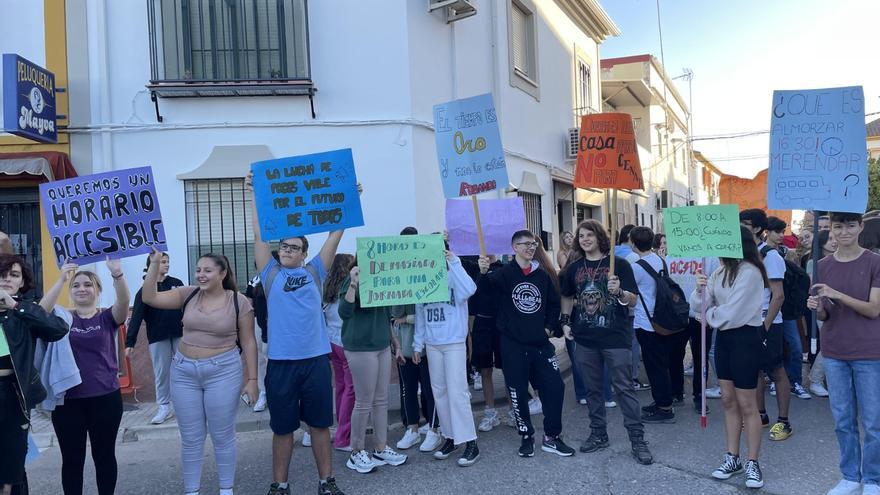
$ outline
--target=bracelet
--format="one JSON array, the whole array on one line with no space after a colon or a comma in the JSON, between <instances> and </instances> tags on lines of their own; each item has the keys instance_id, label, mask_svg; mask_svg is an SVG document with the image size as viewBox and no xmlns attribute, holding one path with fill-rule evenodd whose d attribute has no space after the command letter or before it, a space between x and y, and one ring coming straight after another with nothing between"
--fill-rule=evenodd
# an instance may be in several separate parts
<instances>
[{"instance_id":1,"label":"bracelet","mask_svg":"<svg viewBox=\"0 0 880 495\"><path fill-rule=\"evenodd\" d=\"M559 321L562 326L569 325L570 323L570 314L560 314Z\"/></svg>"},{"instance_id":2,"label":"bracelet","mask_svg":"<svg viewBox=\"0 0 880 495\"><path fill-rule=\"evenodd\" d=\"M258 379L256 378L249 378L248 381L255 381Z\"/></svg>"},{"instance_id":3,"label":"bracelet","mask_svg":"<svg viewBox=\"0 0 880 495\"><path fill-rule=\"evenodd\" d=\"M118 275L120 276L111 275L114 280L118 280L124 277L124 272L123 272Z\"/></svg>"}]
</instances>

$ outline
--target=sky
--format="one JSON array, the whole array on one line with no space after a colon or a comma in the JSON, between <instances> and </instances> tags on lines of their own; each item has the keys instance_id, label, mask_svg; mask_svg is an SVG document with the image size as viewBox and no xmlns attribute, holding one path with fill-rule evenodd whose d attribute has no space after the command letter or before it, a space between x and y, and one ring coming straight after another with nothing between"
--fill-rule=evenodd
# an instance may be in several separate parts
<instances>
[{"instance_id":1,"label":"sky","mask_svg":"<svg viewBox=\"0 0 880 495\"><path fill-rule=\"evenodd\" d=\"M682 74L685 67L693 70L692 88L694 149L700 151L724 172L749 178L768 166L769 133L734 139L699 139L705 137L769 129L772 92L776 89L805 89L863 85L867 112L880 112L880 0L659 0L666 72L672 77ZM623 34L607 39L601 46L601 57L607 58L650 53L661 59L656 0L599 0ZM676 80L682 98L688 99L688 82ZM868 121L880 118L878 114L866 117Z\"/></svg>"}]
</instances>

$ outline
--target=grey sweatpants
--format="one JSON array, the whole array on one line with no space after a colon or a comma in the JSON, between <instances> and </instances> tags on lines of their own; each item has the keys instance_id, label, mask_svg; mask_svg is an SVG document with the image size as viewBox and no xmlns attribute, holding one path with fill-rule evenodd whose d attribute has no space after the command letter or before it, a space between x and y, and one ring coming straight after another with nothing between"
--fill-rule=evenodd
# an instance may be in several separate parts
<instances>
[{"instance_id":1,"label":"grey sweatpants","mask_svg":"<svg viewBox=\"0 0 880 495\"><path fill-rule=\"evenodd\" d=\"M154 373L156 396L156 402L160 405L169 405L171 401L170 372L173 356L176 354L180 338L171 338L164 340L149 344L149 350L153 367Z\"/></svg>"},{"instance_id":2,"label":"grey sweatpants","mask_svg":"<svg viewBox=\"0 0 880 495\"><path fill-rule=\"evenodd\" d=\"M624 425L628 431L630 438L634 436L643 436L644 428L640 418L641 414L638 399L633 388L631 373L632 369L632 349L593 349L578 344L575 348L575 357L582 372L588 392L587 399L591 429L603 433L607 433L606 411L603 394L603 378L604 368L606 364L611 377L611 382L615 397L621 408L624 418Z\"/></svg>"}]
</instances>

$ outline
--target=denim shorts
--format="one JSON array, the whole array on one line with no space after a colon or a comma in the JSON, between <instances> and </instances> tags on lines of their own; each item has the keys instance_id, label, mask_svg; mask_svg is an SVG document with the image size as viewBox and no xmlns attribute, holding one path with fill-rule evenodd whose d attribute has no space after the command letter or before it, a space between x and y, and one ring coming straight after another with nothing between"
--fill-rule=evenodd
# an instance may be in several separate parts
<instances>
[{"instance_id":1,"label":"denim shorts","mask_svg":"<svg viewBox=\"0 0 880 495\"><path fill-rule=\"evenodd\" d=\"M300 427L300 420L314 428L328 428L333 425L333 413L334 399L332 385L331 363L327 354L311 358L299 360L277 360L269 359L266 370L265 385L267 403L270 414L270 427L275 434L282 435L290 434Z\"/></svg>"}]
</instances>

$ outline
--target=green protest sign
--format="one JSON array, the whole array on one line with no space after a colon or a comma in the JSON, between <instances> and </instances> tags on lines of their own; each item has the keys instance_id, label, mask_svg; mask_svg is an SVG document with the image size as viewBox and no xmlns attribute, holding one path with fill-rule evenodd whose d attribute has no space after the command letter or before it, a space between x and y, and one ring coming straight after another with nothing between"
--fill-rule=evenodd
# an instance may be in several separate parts
<instances>
[{"instance_id":1,"label":"green protest sign","mask_svg":"<svg viewBox=\"0 0 880 495\"><path fill-rule=\"evenodd\" d=\"M668 257L711 257L742 258L742 246L740 230L738 205L706 205L663 209L665 231L667 236L667 247Z\"/></svg>"},{"instance_id":2,"label":"green protest sign","mask_svg":"<svg viewBox=\"0 0 880 495\"><path fill-rule=\"evenodd\" d=\"M357 258L360 269L360 283L359 287L360 303L362 307L373 307L449 301L447 264L444 251L445 247L442 235L408 235L403 236L369 237L357 238Z\"/></svg>"}]
</instances>

